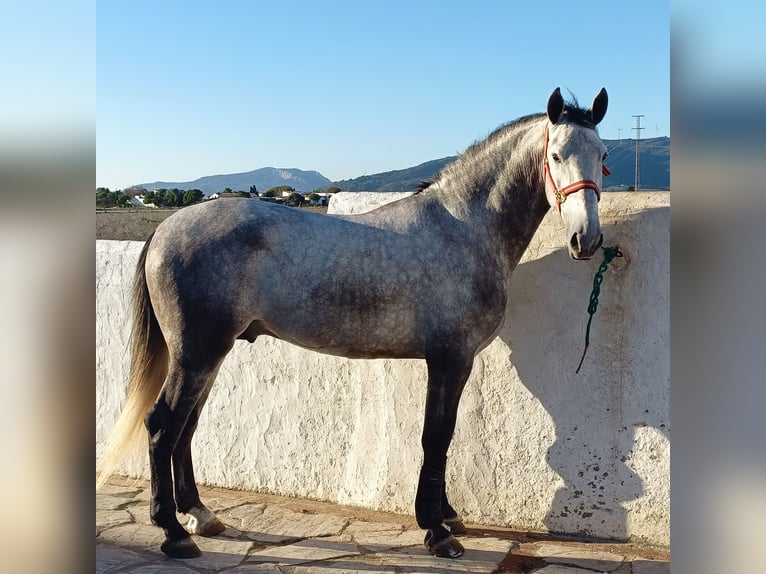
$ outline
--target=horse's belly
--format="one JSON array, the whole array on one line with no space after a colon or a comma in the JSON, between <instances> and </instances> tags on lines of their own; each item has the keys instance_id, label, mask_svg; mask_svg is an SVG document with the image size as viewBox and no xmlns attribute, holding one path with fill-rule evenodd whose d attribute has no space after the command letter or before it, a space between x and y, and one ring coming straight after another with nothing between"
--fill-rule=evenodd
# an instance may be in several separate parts
<instances>
[{"instance_id":1,"label":"horse's belly","mask_svg":"<svg viewBox=\"0 0 766 574\"><path fill-rule=\"evenodd\" d=\"M393 314L385 318L377 317L360 317L350 312L341 310L342 318L327 311L318 313L312 317L299 315L291 317L289 321L275 322L268 322L268 334L304 348L328 354L352 358L424 358L425 338L423 330L415 328L405 317L397 317Z\"/></svg>"}]
</instances>

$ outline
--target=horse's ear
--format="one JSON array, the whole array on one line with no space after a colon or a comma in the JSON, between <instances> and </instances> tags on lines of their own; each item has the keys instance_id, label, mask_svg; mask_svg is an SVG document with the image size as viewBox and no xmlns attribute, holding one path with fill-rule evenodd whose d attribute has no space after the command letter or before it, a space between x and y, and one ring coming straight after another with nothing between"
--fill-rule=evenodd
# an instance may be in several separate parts
<instances>
[{"instance_id":1,"label":"horse's ear","mask_svg":"<svg viewBox=\"0 0 766 574\"><path fill-rule=\"evenodd\" d=\"M547 106L547 114L548 118L552 124L556 124L564 108L564 101L558 86L552 93L549 98Z\"/></svg>"},{"instance_id":2,"label":"horse's ear","mask_svg":"<svg viewBox=\"0 0 766 574\"><path fill-rule=\"evenodd\" d=\"M592 122L594 126L600 123L606 114L608 102L608 96L605 88L602 87L602 89L594 99L590 112Z\"/></svg>"}]
</instances>

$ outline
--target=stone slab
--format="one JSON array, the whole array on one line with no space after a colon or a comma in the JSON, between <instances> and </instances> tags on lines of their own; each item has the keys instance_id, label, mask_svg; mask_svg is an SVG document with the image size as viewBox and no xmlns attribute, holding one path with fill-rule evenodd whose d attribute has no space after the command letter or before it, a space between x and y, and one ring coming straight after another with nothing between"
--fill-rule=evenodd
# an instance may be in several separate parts
<instances>
[{"instance_id":1,"label":"stone slab","mask_svg":"<svg viewBox=\"0 0 766 574\"><path fill-rule=\"evenodd\" d=\"M496 571L499 565L513 546L515 542L493 538L484 538L464 537L459 540L466 550L465 554L459 559L436 558L429 553L422 544L417 546L408 547L382 552L378 554L382 563L393 566L403 574L440 573L449 574L458 573L489 574Z\"/></svg>"},{"instance_id":2,"label":"stone slab","mask_svg":"<svg viewBox=\"0 0 766 574\"><path fill-rule=\"evenodd\" d=\"M389 523L357 522L351 522L342 534L369 552L378 552L404 546L415 546L423 543L424 535L423 531L407 530L402 526Z\"/></svg>"},{"instance_id":3,"label":"stone slab","mask_svg":"<svg viewBox=\"0 0 766 574\"><path fill-rule=\"evenodd\" d=\"M218 516L225 524L230 525L243 532L248 539L266 543L279 543L291 540L335 535L340 534L347 524L347 520L339 516L319 513L302 513L271 505L261 504L245 504L222 513Z\"/></svg>"},{"instance_id":4,"label":"stone slab","mask_svg":"<svg viewBox=\"0 0 766 574\"><path fill-rule=\"evenodd\" d=\"M248 558L247 562L262 562L277 563L281 565L295 565L321 561L333 560L342 557L358 556L360 552L356 545L352 543L322 538L313 538L282 546L274 546L252 553Z\"/></svg>"},{"instance_id":5,"label":"stone slab","mask_svg":"<svg viewBox=\"0 0 766 574\"><path fill-rule=\"evenodd\" d=\"M119 572L124 572L128 568L146 563L147 559L137 552L122 547L104 543L100 544L96 543L96 551L95 570L96 574L115 574Z\"/></svg>"}]
</instances>

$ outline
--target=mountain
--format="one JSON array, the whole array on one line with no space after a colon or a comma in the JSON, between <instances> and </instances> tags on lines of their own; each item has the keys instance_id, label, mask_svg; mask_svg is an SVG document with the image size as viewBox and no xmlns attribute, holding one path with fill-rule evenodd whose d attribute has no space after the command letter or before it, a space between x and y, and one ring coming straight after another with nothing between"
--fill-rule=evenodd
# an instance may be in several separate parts
<instances>
[{"instance_id":1,"label":"mountain","mask_svg":"<svg viewBox=\"0 0 766 574\"><path fill-rule=\"evenodd\" d=\"M431 161L410 168L357 177L352 179L337 181L331 184L345 191L409 191L417 189L419 182L432 179L448 164L455 160L459 156L451 156ZM653 189L670 190L670 139L666 137L641 139L640 144L640 177L639 188L643 190ZM612 174L604 178L602 184L604 189L623 190L635 184L635 139L604 140L610 155L606 162Z\"/></svg>"},{"instance_id":2,"label":"mountain","mask_svg":"<svg viewBox=\"0 0 766 574\"><path fill-rule=\"evenodd\" d=\"M370 175L366 175L351 179L333 182L333 186L338 187L344 191L409 191L417 189L421 181L430 180L448 164L454 161L459 156L450 156L443 158L429 161L413 167Z\"/></svg>"},{"instance_id":3,"label":"mountain","mask_svg":"<svg viewBox=\"0 0 766 574\"><path fill-rule=\"evenodd\" d=\"M281 168L265 167L253 171L240 173L206 176L192 181L182 182L170 182L160 181L135 185L150 190L157 188L199 189L206 195L222 191L227 187L235 191L249 191L251 185L255 185L260 193L270 188L282 185L288 185L300 192L308 192L328 186L332 181L316 171L305 171L293 168L289 169Z\"/></svg>"},{"instance_id":4,"label":"mountain","mask_svg":"<svg viewBox=\"0 0 766 574\"><path fill-rule=\"evenodd\" d=\"M640 178L639 185L639 190L649 190L653 189L666 190L670 189L670 138L666 137L641 139L639 143ZM636 139L622 139L620 140L602 140L607 147L609 155L605 163L612 172L610 176L604 178L602 184L605 189L620 190L635 185Z\"/></svg>"}]
</instances>

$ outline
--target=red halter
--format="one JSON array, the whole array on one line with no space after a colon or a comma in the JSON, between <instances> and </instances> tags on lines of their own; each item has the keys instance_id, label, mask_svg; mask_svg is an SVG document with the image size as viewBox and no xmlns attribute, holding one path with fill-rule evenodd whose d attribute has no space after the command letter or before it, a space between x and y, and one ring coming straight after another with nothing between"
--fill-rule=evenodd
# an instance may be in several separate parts
<instances>
[{"instance_id":1,"label":"red halter","mask_svg":"<svg viewBox=\"0 0 766 574\"><path fill-rule=\"evenodd\" d=\"M546 122L545 131L544 162L544 168L547 181L551 184L556 200L557 207L560 212L561 205L566 199L568 195L583 189L592 189L596 194L598 200L600 200L601 192L597 183L591 180L581 180L568 185L561 189L558 188L552 177L547 156L548 143L549 139L549 132L547 123ZM607 176L611 174L610 170L604 165L602 165L602 171L603 175Z\"/></svg>"}]
</instances>

